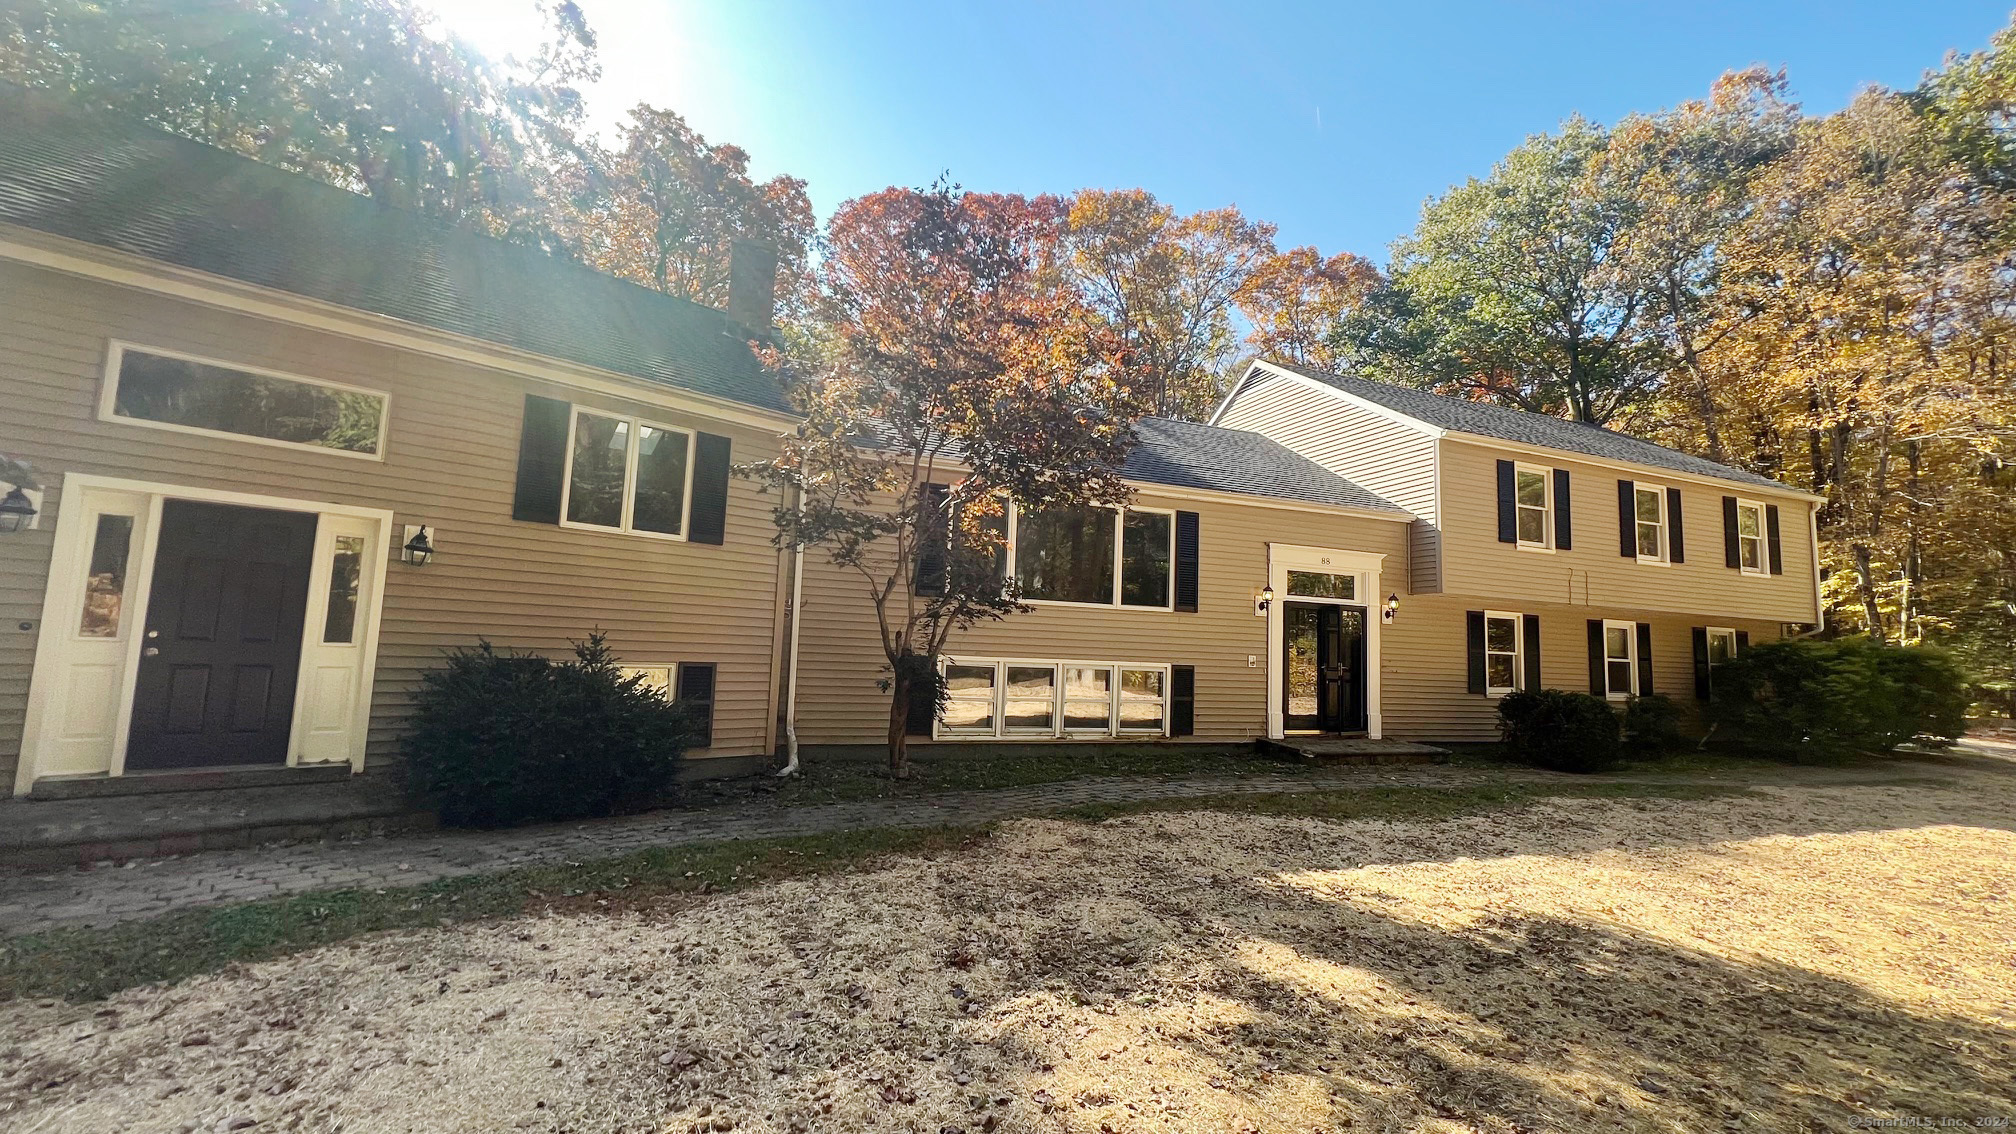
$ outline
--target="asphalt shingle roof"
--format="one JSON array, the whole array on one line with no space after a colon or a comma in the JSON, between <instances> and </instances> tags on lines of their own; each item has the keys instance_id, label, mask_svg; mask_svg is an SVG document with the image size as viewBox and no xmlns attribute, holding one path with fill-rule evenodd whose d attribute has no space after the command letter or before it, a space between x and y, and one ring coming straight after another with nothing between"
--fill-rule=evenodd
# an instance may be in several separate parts
<instances>
[{"instance_id":1,"label":"asphalt shingle roof","mask_svg":"<svg viewBox=\"0 0 2016 1134\"><path fill-rule=\"evenodd\" d=\"M1257 433L1163 418L1149 418L1136 423L1137 442L1122 470L1127 477L1140 482L1286 499L1351 508L1408 513L1377 495Z\"/></svg>"},{"instance_id":2,"label":"asphalt shingle roof","mask_svg":"<svg viewBox=\"0 0 2016 1134\"><path fill-rule=\"evenodd\" d=\"M1605 459L1632 463L1737 483L1790 491L1801 490L1741 469L1724 465L1594 425L1298 366L1272 362L1268 364L1328 385L1439 428Z\"/></svg>"},{"instance_id":3,"label":"asphalt shingle roof","mask_svg":"<svg viewBox=\"0 0 2016 1134\"><path fill-rule=\"evenodd\" d=\"M783 385L759 363L747 346L748 333L719 311L629 283L523 245L497 240L131 121L79 111L0 85L0 222L10 223L261 286L769 410L786 410Z\"/></svg>"}]
</instances>

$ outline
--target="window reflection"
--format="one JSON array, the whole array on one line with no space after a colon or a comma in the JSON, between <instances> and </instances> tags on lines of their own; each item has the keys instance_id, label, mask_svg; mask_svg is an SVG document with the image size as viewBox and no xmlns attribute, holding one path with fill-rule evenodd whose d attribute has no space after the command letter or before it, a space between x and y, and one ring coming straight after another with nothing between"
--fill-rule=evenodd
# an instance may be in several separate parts
<instances>
[{"instance_id":1,"label":"window reflection","mask_svg":"<svg viewBox=\"0 0 2016 1134\"><path fill-rule=\"evenodd\" d=\"M107 514L98 517L92 548L79 633L85 637L112 638L118 636L121 620L133 521L133 517Z\"/></svg>"}]
</instances>

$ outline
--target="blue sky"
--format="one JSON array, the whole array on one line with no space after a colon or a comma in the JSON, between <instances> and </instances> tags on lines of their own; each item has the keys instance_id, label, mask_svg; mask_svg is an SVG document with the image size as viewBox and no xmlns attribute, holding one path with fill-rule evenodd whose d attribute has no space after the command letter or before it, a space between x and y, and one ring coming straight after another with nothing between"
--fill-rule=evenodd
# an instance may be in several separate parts
<instances>
[{"instance_id":1,"label":"blue sky","mask_svg":"<svg viewBox=\"0 0 2016 1134\"><path fill-rule=\"evenodd\" d=\"M1787 67L1796 97L1811 111L1835 110L1867 83L1908 87L1952 49L1977 50L2009 19L2009 0L1549 4L1509 2L1392 3L936 4L866 0L578 0L601 37L605 78L590 94L599 119L611 120L639 99L680 111L707 137L744 146L759 176L786 172L805 178L822 217L843 200L893 184L923 185L945 170L967 188L1027 192L1142 186L1184 211L1230 203L1281 226L1281 243L1359 252L1384 263L1389 242L1411 228L1423 200L1489 168L1509 147L1577 112L1601 122L1703 95L1717 74L1753 63ZM493 54L520 48L537 30L521 0L426 0L452 29Z\"/></svg>"}]
</instances>

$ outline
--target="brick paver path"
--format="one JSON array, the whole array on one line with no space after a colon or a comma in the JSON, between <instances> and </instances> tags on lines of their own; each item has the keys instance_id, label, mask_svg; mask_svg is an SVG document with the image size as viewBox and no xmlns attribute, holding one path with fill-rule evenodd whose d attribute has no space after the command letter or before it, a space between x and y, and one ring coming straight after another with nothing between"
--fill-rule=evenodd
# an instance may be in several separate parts
<instances>
[{"instance_id":1,"label":"brick paver path","mask_svg":"<svg viewBox=\"0 0 2016 1134\"><path fill-rule=\"evenodd\" d=\"M1177 780L1115 777L921 797L796 806L753 804L698 810L670 810L614 819L486 832L459 831L215 851L112 867L22 871L0 876L0 937L67 925L100 925L151 917L179 908L214 905L314 890L396 887L523 866L610 857L650 847L719 840L803 835L850 829L967 825L1091 804L1213 795L1402 786L1462 786L1493 782L1589 782L1613 777L1579 777L1529 770L1502 770L1455 766L1373 766L1294 774ZM1854 783L1895 776L1896 772L1773 768L1769 782ZM1661 782L1742 783L1749 777L1710 775Z\"/></svg>"}]
</instances>

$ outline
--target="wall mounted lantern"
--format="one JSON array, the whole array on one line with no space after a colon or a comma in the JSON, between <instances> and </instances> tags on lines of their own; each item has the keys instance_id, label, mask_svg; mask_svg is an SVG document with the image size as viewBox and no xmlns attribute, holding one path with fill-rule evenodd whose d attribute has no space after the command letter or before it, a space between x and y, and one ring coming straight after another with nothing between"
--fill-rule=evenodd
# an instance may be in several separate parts
<instances>
[{"instance_id":1,"label":"wall mounted lantern","mask_svg":"<svg viewBox=\"0 0 2016 1134\"><path fill-rule=\"evenodd\" d=\"M430 562L436 550L429 537L428 528L424 525L407 525L406 530L408 537L401 550L402 561L413 566L425 566Z\"/></svg>"},{"instance_id":2,"label":"wall mounted lantern","mask_svg":"<svg viewBox=\"0 0 2016 1134\"><path fill-rule=\"evenodd\" d=\"M39 510L35 502L23 488L17 485L12 487L0 501L0 533L11 533L34 527Z\"/></svg>"},{"instance_id":3,"label":"wall mounted lantern","mask_svg":"<svg viewBox=\"0 0 2016 1134\"><path fill-rule=\"evenodd\" d=\"M1395 619L1399 605L1399 598L1397 593L1390 593L1382 611L1382 621L1386 623L1392 623Z\"/></svg>"},{"instance_id":4,"label":"wall mounted lantern","mask_svg":"<svg viewBox=\"0 0 2016 1134\"><path fill-rule=\"evenodd\" d=\"M1264 616L1272 605L1276 594L1270 584L1261 589L1256 599L1255 610L1256 616Z\"/></svg>"}]
</instances>

